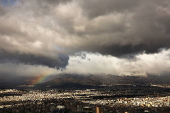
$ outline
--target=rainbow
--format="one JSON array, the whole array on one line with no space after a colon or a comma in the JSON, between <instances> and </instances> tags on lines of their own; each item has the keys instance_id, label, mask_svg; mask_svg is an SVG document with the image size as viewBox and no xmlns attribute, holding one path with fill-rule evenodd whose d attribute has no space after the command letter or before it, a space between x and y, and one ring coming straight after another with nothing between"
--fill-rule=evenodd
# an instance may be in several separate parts
<instances>
[{"instance_id":1,"label":"rainbow","mask_svg":"<svg viewBox=\"0 0 170 113\"><path fill-rule=\"evenodd\" d=\"M52 77L51 74L45 74L41 75L37 75L31 82L32 85L34 85L46 82L50 80L51 80Z\"/></svg>"}]
</instances>

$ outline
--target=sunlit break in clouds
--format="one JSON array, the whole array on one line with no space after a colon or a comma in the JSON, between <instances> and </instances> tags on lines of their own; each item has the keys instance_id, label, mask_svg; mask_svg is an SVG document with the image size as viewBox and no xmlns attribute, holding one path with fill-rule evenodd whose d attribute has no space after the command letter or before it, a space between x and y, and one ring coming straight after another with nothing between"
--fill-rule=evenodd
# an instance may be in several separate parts
<instances>
[{"instance_id":1,"label":"sunlit break in clouds","mask_svg":"<svg viewBox=\"0 0 170 113\"><path fill-rule=\"evenodd\" d=\"M9 74L11 76L31 76L46 73L50 75L58 73L85 74L103 74L101 73L120 75L124 73L139 72L153 73L156 74L169 73L170 67L170 4L169 0L160 1L160 0L103 0L94 0L90 1L84 0L0 0L0 68L0 76ZM23 71L26 67L27 71Z\"/></svg>"}]
</instances>

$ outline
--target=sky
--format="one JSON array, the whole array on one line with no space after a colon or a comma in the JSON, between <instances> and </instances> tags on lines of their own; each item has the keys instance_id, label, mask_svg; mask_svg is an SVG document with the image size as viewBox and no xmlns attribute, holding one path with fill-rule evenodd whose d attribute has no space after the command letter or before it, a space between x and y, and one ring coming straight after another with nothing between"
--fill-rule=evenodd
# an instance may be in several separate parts
<instances>
[{"instance_id":1,"label":"sky","mask_svg":"<svg viewBox=\"0 0 170 113\"><path fill-rule=\"evenodd\" d=\"M101 73L119 75L123 73L136 72L144 72L157 74L170 73L170 4L169 0L89 0L0 0L0 75L7 74L13 76L32 76L42 74L55 74L60 73L83 74L103 74Z\"/></svg>"}]
</instances>

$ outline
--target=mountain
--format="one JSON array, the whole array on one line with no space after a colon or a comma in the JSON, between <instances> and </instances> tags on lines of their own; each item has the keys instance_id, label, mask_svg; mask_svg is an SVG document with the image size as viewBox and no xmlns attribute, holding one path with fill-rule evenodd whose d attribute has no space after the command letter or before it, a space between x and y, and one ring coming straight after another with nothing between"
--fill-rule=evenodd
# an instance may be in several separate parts
<instances>
[{"instance_id":1,"label":"mountain","mask_svg":"<svg viewBox=\"0 0 170 113\"><path fill-rule=\"evenodd\" d=\"M31 81L36 77L30 76L32 77L26 76L18 76L4 75L0 75L0 89L9 88L14 88L20 85L30 85Z\"/></svg>"},{"instance_id":2,"label":"mountain","mask_svg":"<svg viewBox=\"0 0 170 113\"><path fill-rule=\"evenodd\" d=\"M40 86L46 87L44 86L53 87L77 87L82 86L80 87L87 86L95 86L104 85L121 84L148 84L150 83L150 79L148 77L138 76L119 76L103 74L101 75L81 75L65 74L60 74L62 75L57 75L54 79L44 83L40 84L37 85Z\"/></svg>"},{"instance_id":3,"label":"mountain","mask_svg":"<svg viewBox=\"0 0 170 113\"><path fill-rule=\"evenodd\" d=\"M104 85L123 84L134 84L138 85L155 84L170 84L170 78L169 74L165 74L160 76L151 74L148 74L148 76L129 76L131 75L125 76L120 76L105 74L95 75L91 74L87 75L69 74L65 73L66 74L51 75L47 81L36 84L37 87L57 87L55 88L64 87L80 87L99 86ZM0 76L0 88L8 88L11 86L28 85L33 85L32 82L33 81L38 77L40 76L11 76Z\"/></svg>"}]
</instances>

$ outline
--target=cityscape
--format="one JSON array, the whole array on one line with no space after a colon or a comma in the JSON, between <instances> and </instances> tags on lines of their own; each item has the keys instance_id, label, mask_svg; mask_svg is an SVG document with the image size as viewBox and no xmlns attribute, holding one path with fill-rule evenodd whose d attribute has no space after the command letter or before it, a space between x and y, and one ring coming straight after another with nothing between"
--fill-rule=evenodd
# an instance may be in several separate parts
<instances>
[{"instance_id":1,"label":"cityscape","mask_svg":"<svg viewBox=\"0 0 170 113\"><path fill-rule=\"evenodd\" d=\"M100 88L96 89L46 89L42 90L32 89L5 89L0 91L0 110L3 113L33 113L31 112L38 113L169 113L170 107L170 92L169 87L165 87L160 85L140 86L120 84L116 84L112 86L104 86ZM156 91L164 91L163 93L159 93ZM137 90L141 90L140 92L136 93ZM152 90L150 92L147 90Z\"/></svg>"}]
</instances>

